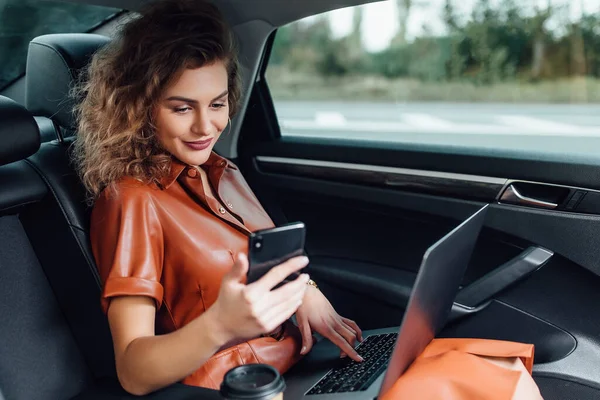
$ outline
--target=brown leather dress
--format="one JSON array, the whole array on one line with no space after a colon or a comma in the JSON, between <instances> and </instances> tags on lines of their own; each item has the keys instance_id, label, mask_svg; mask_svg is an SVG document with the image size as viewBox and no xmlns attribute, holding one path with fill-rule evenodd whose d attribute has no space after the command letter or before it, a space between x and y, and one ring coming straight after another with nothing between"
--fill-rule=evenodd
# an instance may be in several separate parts
<instances>
[{"instance_id":1,"label":"brown leather dress","mask_svg":"<svg viewBox=\"0 0 600 400\"><path fill-rule=\"evenodd\" d=\"M111 297L126 295L141 295L153 298L157 306L156 324L158 333L167 333L177 330L199 316L213 304L217 298L222 278L231 268L236 254L247 251L248 234L252 231L272 227L273 223L234 164L212 152L211 158L202 167L206 169L209 182L219 199L204 192L200 175L196 169L173 159L170 177L155 185L147 185L127 177L118 183L116 192L105 190L96 201L91 217L91 244L104 287L101 299L102 308L106 313ZM301 337L294 324L286 323L283 338L260 337L223 349L213 356L198 370L182 381L187 384L212 388L218 388L225 373L234 366L249 363L266 363L278 368L282 374L300 358Z\"/></svg>"}]
</instances>

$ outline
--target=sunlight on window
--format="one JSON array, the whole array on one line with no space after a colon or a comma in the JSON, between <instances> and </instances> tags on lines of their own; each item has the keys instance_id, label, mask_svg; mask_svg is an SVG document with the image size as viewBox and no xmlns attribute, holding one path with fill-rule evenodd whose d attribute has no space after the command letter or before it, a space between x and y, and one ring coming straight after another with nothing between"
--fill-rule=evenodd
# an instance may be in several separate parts
<instances>
[{"instance_id":1,"label":"sunlight on window","mask_svg":"<svg viewBox=\"0 0 600 400\"><path fill-rule=\"evenodd\" d=\"M277 31L266 76L283 135L322 136L368 140L447 143L475 143L479 146L495 146L490 135L530 137L532 149L544 137L570 136L580 138L600 136L600 0L571 1L567 0L389 0L330 12L287 25ZM477 139L477 135L489 135L486 141ZM554 151L562 151L557 143Z\"/></svg>"}]
</instances>

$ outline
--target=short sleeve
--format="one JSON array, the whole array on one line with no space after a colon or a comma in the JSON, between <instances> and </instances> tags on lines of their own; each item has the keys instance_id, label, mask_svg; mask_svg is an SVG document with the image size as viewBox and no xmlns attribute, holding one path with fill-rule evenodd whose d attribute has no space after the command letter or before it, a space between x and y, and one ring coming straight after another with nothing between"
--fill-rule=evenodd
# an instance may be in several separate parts
<instances>
[{"instance_id":1,"label":"short sleeve","mask_svg":"<svg viewBox=\"0 0 600 400\"><path fill-rule=\"evenodd\" d=\"M92 211L90 236L92 249L103 285L101 300L102 309L106 314L111 297L131 295L138 295L151 297L156 301L157 309L161 308L164 290L160 282L163 264L164 244L162 228L152 198L145 187L124 187L111 191L105 190L97 200Z\"/></svg>"}]
</instances>

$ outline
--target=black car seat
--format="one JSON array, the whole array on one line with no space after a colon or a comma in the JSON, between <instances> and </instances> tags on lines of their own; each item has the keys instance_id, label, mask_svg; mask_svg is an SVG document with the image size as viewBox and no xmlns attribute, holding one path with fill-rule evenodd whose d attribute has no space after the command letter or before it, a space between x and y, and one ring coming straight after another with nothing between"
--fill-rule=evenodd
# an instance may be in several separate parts
<instances>
[{"instance_id":1,"label":"black car seat","mask_svg":"<svg viewBox=\"0 0 600 400\"><path fill-rule=\"evenodd\" d=\"M74 130L73 107L73 99L68 95L72 85L82 68L86 66L94 52L110 41L109 37L93 34L71 33L73 34L52 34L44 35L34 38L29 44L26 68L26 83L25 106L36 118L40 127L43 142L58 138L58 140L73 134Z\"/></svg>"},{"instance_id":2,"label":"black car seat","mask_svg":"<svg viewBox=\"0 0 600 400\"><path fill-rule=\"evenodd\" d=\"M37 37L30 42L26 71L26 106L33 114L47 117L51 119L58 135L55 140L42 144L40 150L28 160L48 186L50 193L40 204L38 215L30 221L30 236L41 263L53 285L58 299L95 377L116 376L111 338L106 318L99 308L100 283L87 237L88 225L88 210L85 204L85 191L70 164L68 151L73 139L72 134L75 122L72 113L73 103L68 93L80 70L89 60L91 55L110 40L101 35L72 34L57 34ZM44 229L36 229L36 219L47 221ZM53 227L53 234L49 236L47 230Z\"/></svg>"},{"instance_id":3,"label":"black car seat","mask_svg":"<svg viewBox=\"0 0 600 400\"><path fill-rule=\"evenodd\" d=\"M0 327L0 387L5 398L10 400L67 399L77 394L92 383L92 375L73 335L34 249L25 226L35 222L41 202L49 196L47 187L42 179L23 159L37 151L40 145L39 130L33 117L24 107L5 97L0 97L0 297L0 313L2 320ZM56 233L51 229L46 229L44 235L51 238Z\"/></svg>"}]
</instances>

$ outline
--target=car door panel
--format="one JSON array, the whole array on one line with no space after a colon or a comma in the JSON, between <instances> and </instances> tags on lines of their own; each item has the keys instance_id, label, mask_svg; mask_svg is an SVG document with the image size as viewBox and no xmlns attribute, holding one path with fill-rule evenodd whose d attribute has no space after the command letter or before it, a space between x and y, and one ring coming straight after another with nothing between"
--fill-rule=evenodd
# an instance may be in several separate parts
<instances>
[{"instance_id":1,"label":"car door panel","mask_svg":"<svg viewBox=\"0 0 600 400\"><path fill-rule=\"evenodd\" d=\"M399 324L424 251L433 243L487 202L492 204L462 285L465 287L523 254L531 246L549 250L552 255L542 268L533 268L479 307L454 316L439 336L454 337L478 337L534 343L536 347L535 375L546 399L568 386L581 385L582 400L600 396L600 373L594 360L600 353L600 344L594 339L599 331L592 307L600 287L600 252L595 233L600 227L600 220L592 205L578 211L577 207L589 193L594 205L596 190L600 189L600 160L594 157L481 147L466 148L426 144L352 140L351 131L344 138L300 137L281 136L265 81L259 80L254 88L244 122L238 161L246 177L277 223L300 220L307 224L307 251L311 258L310 272L339 312L356 320L366 329ZM524 202L518 197L501 197L512 184L526 200L542 200L541 204ZM587 194L571 201L580 188ZM548 210L547 204L556 201L556 207Z\"/></svg>"},{"instance_id":2,"label":"car door panel","mask_svg":"<svg viewBox=\"0 0 600 400\"><path fill-rule=\"evenodd\" d=\"M483 204L469 196L465 199L459 198L461 190L474 182L456 184L450 189L446 182L442 183L440 188L434 189L429 185L414 191L414 181L410 191L399 185L381 187L375 182L364 183L362 174L358 178L358 183L351 182L350 178L340 181L338 176L330 177L330 171L325 170L319 178L316 171L295 171L291 174L285 169L274 172L273 167L262 170L260 161L254 164L254 169L260 171L260 181L281 187L289 187L292 191L310 187L319 199L329 195L342 197L349 200L369 199L370 203L389 206L396 209L426 213L461 221ZM600 246L596 245L595 234L600 224L600 216L587 213L547 210L536 208L502 204L495 204L490 211L486 226L560 253L580 265L600 275ZM493 202L500 198L501 190L506 186L495 183L489 185L478 195L482 201L485 193L497 189L495 195L487 195L486 201ZM363 170L373 167L375 172L379 166L371 164L360 164ZM444 196L426 195L433 192L444 193ZM586 189L588 196L596 193L591 189ZM483 176L475 176L480 179L499 179ZM431 170L415 170L419 173L429 173ZM257 158L264 164L264 155ZM286 159L279 156L279 165ZM457 174L447 174L451 176L461 176ZM455 182L462 179L453 178ZM448 197L450 191L452 197Z\"/></svg>"},{"instance_id":3,"label":"car door panel","mask_svg":"<svg viewBox=\"0 0 600 400\"><path fill-rule=\"evenodd\" d=\"M286 171L262 171L254 156L250 170L244 171L251 182L260 182L261 195L276 199L277 206L288 221L303 220L307 226L307 250L311 257L311 273L322 285L335 307L367 328L398 325L424 251L428 247L484 203L475 200L435 195L396 187L377 187L364 182L339 181L330 176L318 177L312 172L309 177ZM588 341L587 352L600 350L600 345L585 338L596 336L596 324L574 323L573 318L588 320L594 318L593 310L585 307L586 297L594 299L594 288L600 287L600 279L593 271L598 270L594 234L599 222L597 216L493 203L463 283L466 286L521 254L530 245L546 247L556 253L547 264L498 294L487 306L448 325L441 336L478 337L534 343L536 347L536 374L543 376L565 376L563 364L579 358L578 347L581 339ZM585 366L593 358L585 355L581 367L571 367L569 378L592 385L599 380L600 376ZM545 306L550 298L557 303L554 307ZM557 317L555 309L560 309L566 314ZM550 287L562 281L563 289ZM576 290L582 295L575 298L570 295ZM586 310L574 314L569 310Z\"/></svg>"}]
</instances>

